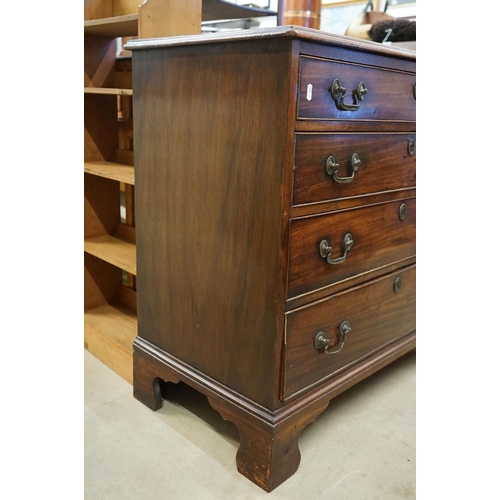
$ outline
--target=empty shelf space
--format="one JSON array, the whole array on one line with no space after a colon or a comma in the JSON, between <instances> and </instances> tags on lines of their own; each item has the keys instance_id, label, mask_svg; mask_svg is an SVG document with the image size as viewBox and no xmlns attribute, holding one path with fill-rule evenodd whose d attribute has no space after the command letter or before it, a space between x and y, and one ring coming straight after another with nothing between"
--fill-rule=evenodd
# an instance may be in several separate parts
<instances>
[{"instance_id":1,"label":"empty shelf space","mask_svg":"<svg viewBox=\"0 0 500 500\"><path fill-rule=\"evenodd\" d=\"M106 36L111 38L135 36L138 36L138 14L130 14L132 15L127 15L84 21L84 33L95 35Z\"/></svg>"},{"instance_id":2,"label":"empty shelf space","mask_svg":"<svg viewBox=\"0 0 500 500\"><path fill-rule=\"evenodd\" d=\"M132 345L137 333L137 316L133 310L119 304L107 305L86 311L84 314L84 321L104 335L111 342L115 343L127 352L132 353Z\"/></svg>"},{"instance_id":3,"label":"empty shelf space","mask_svg":"<svg viewBox=\"0 0 500 500\"><path fill-rule=\"evenodd\" d=\"M137 333L137 317L134 311L120 304L102 306L84 312L84 341L86 349L130 383L132 383L133 373L133 343Z\"/></svg>"},{"instance_id":4,"label":"empty shelf space","mask_svg":"<svg viewBox=\"0 0 500 500\"><path fill-rule=\"evenodd\" d=\"M84 243L84 251L117 267L136 276L136 245L123 239L108 235L104 235L90 238L85 238Z\"/></svg>"},{"instance_id":5,"label":"empty shelf space","mask_svg":"<svg viewBox=\"0 0 500 500\"><path fill-rule=\"evenodd\" d=\"M130 96L134 95L132 89L116 88L110 88L88 87L84 87L84 93L88 94L111 95L117 96L119 95Z\"/></svg>"},{"instance_id":6,"label":"empty shelf space","mask_svg":"<svg viewBox=\"0 0 500 500\"><path fill-rule=\"evenodd\" d=\"M134 185L135 179L134 167L112 162L84 162L84 171L91 174L125 183L125 184Z\"/></svg>"}]
</instances>

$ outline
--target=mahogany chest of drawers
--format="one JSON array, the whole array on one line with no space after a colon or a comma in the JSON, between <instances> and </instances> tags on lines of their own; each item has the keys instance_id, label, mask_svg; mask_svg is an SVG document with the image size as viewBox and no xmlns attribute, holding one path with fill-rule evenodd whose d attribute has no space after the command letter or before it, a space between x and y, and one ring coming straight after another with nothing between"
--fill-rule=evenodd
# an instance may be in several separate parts
<instances>
[{"instance_id":1,"label":"mahogany chest of drawers","mask_svg":"<svg viewBox=\"0 0 500 500\"><path fill-rule=\"evenodd\" d=\"M416 197L416 65L414 52L307 29L286 27L251 30L235 34L202 35L131 41L126 45L133 53L137 248L138 336L134 345L134 396L152 409L160 408L168 383L182 381L206 395L212 406L239 429L241 440L236 459L239 471L268 492L295 473L301 459L297 444L300 432L322 412L333 397L415 347Z\"/></svg>"}]
</instances>

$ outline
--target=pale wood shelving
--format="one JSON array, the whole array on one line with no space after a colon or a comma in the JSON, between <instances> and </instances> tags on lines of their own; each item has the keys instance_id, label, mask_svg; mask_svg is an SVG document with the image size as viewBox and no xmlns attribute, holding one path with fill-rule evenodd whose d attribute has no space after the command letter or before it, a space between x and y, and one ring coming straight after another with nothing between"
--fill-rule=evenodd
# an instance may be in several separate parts
<instances>
[{"instance_id":1,"label":"pale wood shelving","mask_svg":"<svg viewBox=\"0 0 500 500\"><path fill-rule=\"evenodd\" d=\"M133 95L132 89L110 88L102 88L88 87L84 87L84 93L87 94L111 95L120 96L118 95L129 96Z\"/></svg>"},{"instance_id":2,"label":"pale wood shelving","mask_svg":"<svg viewBox=\"0 0 500 500\"><path fill-rule=\"evenodd\" d=\"M103 235L84 239L84 251L109 263L135 276L136 274L136 253L135 244L127 241L121 238L109 235Z\"/></svg>"},{"instance_id":3,"label":"pale wood shelving","mask_svg":"<svg viewBox=\"0 0 500 500\"><path fill-rule=\"evenodd\" d=\"M110 0L93 0L85 2L86 17L92 14L109 17L84 20L85 75L84 82L85 153L84 162L85 183L84 244L85 285L84 298L84 347L126 380L132 383L132 364L133 342L137 334L136 295L135 286L136 264L135 232L133 212L135 175L133 165L132 104L131 72L128 64L117 60L117 37L132 36L137 33L137 4L135 14L111 16L115 7ZM125 197L126 220L122 222L121 209L123 193Z\"/></svg>"},{"instance_id":4,"label":"pale wood shelving","mask_svg":"<svg viewBox=\"0 0 500 500\"><path fill-rule=\"evenodd\" d=\"M130 368L132 362L133 342L137 334L137 318L134 311L122 305L106 305L89 310L84 313L85 347L100 359L106 360L108 366L132 384L132 372Z\"/></svg>"},{"instance_id":5,"label":"pale wood shelving","mask_svg":"<svg viewBox=\"0 0 500 500\"><path fill-rule=\"evenodd\" d=\"M101 177L118 181L130 185L134 185L135 181L135 174L134 167L113 162L84 162L84 172Z\"/></svg>"},{"instance_id":6,"label":"pale wood shelving","mask_svg":"<svg viewBox=\"0 0 500 500\"><path fill-rule=\"evenodd\" d=\"M267 10L239 6L223 0L85 0L84 19L84 118L85 122L84 159L84 189L85 193L84 234L84 342L87 349L127 381L132 382L133 343L137 334L136 293L135 285L136 267L134 200L135 173L133 163L133 123L131 62L125 58L117 58L117 38L130 37L150 38L201 33L201 21L256 17L276 14ZM120 211L126 212L125 222Z\"/></svg>"},{"instance_id":7,"label":"pale wood shelving","mask_svg":"<svg viewBox=\"0 0 500 500\"><path fill-rule=\"evenodd\" d=\"M128 14L84 21L84 33L114 38L121 37L133 37L138 36L139 26L139 14ZM226 19L237 19L261 17L270 15L269 10L252 7L240 6L233 3L222 0L203 0L201 17L202 21L212 21Z\"/></svg>"},{"instance_id":8,"label":"pale wood shelving","mask_svg":"<svg viewBox=\"0 0 500 500\"><path fill-rule=\"evenodd\" d=\"M84 21L84 33L89 34L110 37L110 38L127 37L133 37L138 35L138 14L131 14L129 15L125 15Z\"/></svg>"}]
</instances>

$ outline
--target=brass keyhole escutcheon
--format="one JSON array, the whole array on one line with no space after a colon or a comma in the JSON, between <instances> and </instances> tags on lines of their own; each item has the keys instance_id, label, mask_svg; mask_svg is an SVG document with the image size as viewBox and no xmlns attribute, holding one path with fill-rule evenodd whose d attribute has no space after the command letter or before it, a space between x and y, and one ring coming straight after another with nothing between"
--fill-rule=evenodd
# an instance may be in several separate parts
<instances>
[{"instance_id":1,"label":"brass keyhole escutcheon","mask_svg":"<svg viewBox=\"0 0 500 500\"><path fill-rule=\"evenodd\" d=\"M415 140L413 139L409 139L408 142L408 152L409 156L413 156L415 153Z\"/></svg>"},{"instance_id":2,"label":"brass keyhole escutcheon","mask_svg":"<svg viewBox=\"0 0 500 500\"><path fill-rule=\"evenodd\" d=\"M408 210L406 203L402 203L399 208L399 217L402 222L405 218L406 218Z\"/></svg>"},{"instance_id":3,"label":"brass keyhole escutcheon","mask_svg":"<svg viewBox=\"0 0 500 500\"><path fill-rule=\"evenodd\" d=\"M397 276L394 281L394 284L393 288L395 293L397 293L400 291L402 283L402 280L400 276Z\"/></svg>"}]
</instances>

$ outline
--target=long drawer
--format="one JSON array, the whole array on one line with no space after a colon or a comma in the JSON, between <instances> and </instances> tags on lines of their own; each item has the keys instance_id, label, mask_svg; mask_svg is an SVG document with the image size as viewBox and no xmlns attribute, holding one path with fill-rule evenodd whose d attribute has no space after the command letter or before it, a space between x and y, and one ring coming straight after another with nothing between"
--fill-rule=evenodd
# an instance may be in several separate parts
<instances>
[{"instance_id":1,"label":"long drawer","mask_svg":"<svg viewBox=\"0 0 500 500\"><path fill-rule=\"evenodd\" d=\"M297 118L333 120L396 121L415 121L416 115L416 75L397 71L311 58L302 56L300 60L300 74Z\"/></svg>"},{"instance_id":2,"label":"long drawer","mask_svg":"<svg viewBox=\"0 0 500 500\"><path fill-rule=\"evenodd\" d=\"M366 279L370 279L369 273L374 270L414 256L416 252L416 198L411 198L375 205L361 207L318 216L307 217L291 221L290 233L288 291L288 299L343 281L347 288L349 279L361 274L366 274Z\"/></svg>"},{"instance_id":3,"label":"long drawer","mask_svg":"<svg viewBox=\"0 0 500 500\"><path fill-rule=\"evenodd\" d=\"M293 204L297 205L357 196L384 191L416 187L416 139L415 134L390 133L374 134L366 133L356 134L340 133L336 134L318 133L307 134L299 133L296 137L296 150L294 170Z\"/></svg>"},{"instance_id":4,"label":"long drawer","mask_svg":"<svg viewBox=\"0 0 500 500\"><path fill-rule=\"evenodd\" d=\"M416 326L416 266L410 266L309 305L287 314L285 349L283 399L288 398L296 393L319 383L332 376L391 342L414 331ZM324 343L328 352L340 351L335 354L327 355L323 346ZM320 345L314 345L318 337ZM341 326L344 335L340 334Z\"/></svg>"}]
</instances>

